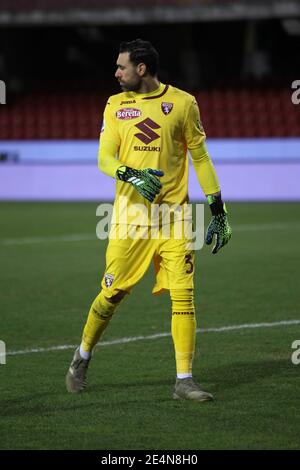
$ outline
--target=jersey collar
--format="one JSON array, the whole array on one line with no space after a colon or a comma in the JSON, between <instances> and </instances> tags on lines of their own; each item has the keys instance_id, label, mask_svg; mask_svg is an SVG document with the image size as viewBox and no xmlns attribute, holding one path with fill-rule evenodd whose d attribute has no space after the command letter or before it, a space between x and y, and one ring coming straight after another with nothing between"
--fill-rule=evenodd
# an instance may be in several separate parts
<instances>
[{"instance_id":1,"label":"jersey collar","mask_svg":"<svg viewBox=\"0 0 300 470\"><path fill-rule=\"evenodd\" d=\"M162 83L160 83L159 87L155 90L149 93L142 93L130 92L130 97L137 99L148 100L155 99L160 97L164 95L167 91L169 87L169 85L166 85Z\"/></svg>"}]
</instances>

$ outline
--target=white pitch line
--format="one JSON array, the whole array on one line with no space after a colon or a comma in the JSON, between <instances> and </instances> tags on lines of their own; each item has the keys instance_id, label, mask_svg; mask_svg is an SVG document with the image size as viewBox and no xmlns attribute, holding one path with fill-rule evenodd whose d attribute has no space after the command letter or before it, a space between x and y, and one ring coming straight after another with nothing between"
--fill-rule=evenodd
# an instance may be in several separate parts
<instances>
[{"instance_id":1,"label":"white pitch line","mask_svg":"<svg viewBox=\"0 0 300 470\"><path fill-rule=\"evenodd\" d=\"M266 328L270 328L278 326L286 326L300 324L300 320L287 320L285 321L281 321L269 323L266 322L262 323L256 323L248 324L234 325L212 328L200 329L202 328L196 330L197 333L223 332L247 329ZM124 344L138 341L159 339L165 337L170 337L172 333L166 332L154 334L153 335L145 336L126 337L113 340L100 342L97 346L105 347L108 346ZM76 348L79 345L59 345L45 348L37 348L27 349L15 351L8 351L6 355L11 356L47 352L72 349Z\"/></svg>"},{"instance_id":2,"label":"white pitch line","mask_svg":"<svg viewBox=\"0 0 300 470\"><path fill-rule=\"evenodd\" d=\"M300 223L295 222L295 223L291 222L292 223L273 223L267 224L269 223L257 224L243 224L233 225L232 227L235 232L261 231L276 230L288 230L292 229L296 230L300 229Z\"/></svg>"},{"instance_id":3,"label":"white pitch line","mask_svg":"<svg viewBox=\"0 0 300 470\"><path fill-rule=\"evenodd\" d=\"M26 245L30 245L46 243L64 242L68 242L89 241L97 240L96 234L86 233L79 234L69 234L53 236L45 236L18 238L14 238L0 239L0 245L7 246ZM265 223L263 224L237 224L232 226L234 232L268 231L271 230L300 230L300 223L271 223L269 224Z\"/></svg>"},{"instance_id":4,"label":"white pitch line","mask_svg":"<svg viewBox=\"0 0 300 470\"><path fill-rule=\"evenodd\" d=\"M0 240L0 244L5 246L14 245L40 244L40 243L63 242L70 242L85 241L96 240L97 238L95 234L67 234L69 235L49 236L32 237L24 238L20 238L4 239Z\"/></svg>"}]
</instances>

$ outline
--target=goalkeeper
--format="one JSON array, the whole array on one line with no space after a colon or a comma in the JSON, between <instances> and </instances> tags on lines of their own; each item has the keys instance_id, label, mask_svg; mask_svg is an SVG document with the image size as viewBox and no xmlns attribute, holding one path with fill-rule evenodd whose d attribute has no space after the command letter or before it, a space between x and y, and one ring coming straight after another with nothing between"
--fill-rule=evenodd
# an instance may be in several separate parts
<instances>
[{"instance_id":1,"label":"goalkeeper","mask_svg":"<svg viewBox=\"0 0 300 470\"><path fill-rule=\"evenodd\" d=\"M123 213L122 202L126 197L128 212L137 204L143 204L149 215L153 202L157 205L186 207L188 203L188 148L200 186L207 197L212 215L206 234L206 243L210 245L216 239L211 253L216 254L230 240L231 232L216 173L205 144L205 134L201 123L198 105L193 96L175 87L161 83L157 78L158 54L150 42L138 40L120 44L116 75L123 92L110 97L105 108L99 148L99 168L103 173L117 180L114 214ZM194 277L195 255L193 250L188 247L186 235L179 238L174 235L174 221L169 221L170 233L169 238L129 237L120 236L119 231L123 222L112 220L115 236L110 236L106 254L106 265L100 292L92 303L83 332L81 344L76 350L66 377L66 384L68 392L83 392L87 385L87 372L92 356L93 349L102 336L118 306L142 277L153 260L157 280L152 292L156 295L166 291L170 294L172 308L171 328L176 364L176 377L173 398L183 400L206 401L214 399L212 394L204 390L194 377L192 369L196 338L196 319L194 301ZM148 234L153 222L149 217L138 222L133 216L129 216L125 223L127 230L136 229Z\"/></svg>"}]
</instances>

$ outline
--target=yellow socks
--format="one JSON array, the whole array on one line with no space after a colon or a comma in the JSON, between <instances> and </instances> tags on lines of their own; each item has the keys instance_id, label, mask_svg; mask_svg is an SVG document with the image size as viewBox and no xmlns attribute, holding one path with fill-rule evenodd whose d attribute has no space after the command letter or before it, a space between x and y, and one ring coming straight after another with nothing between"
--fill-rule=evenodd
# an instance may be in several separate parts
<instances>
[{"instance_id":1,"label":"yellow socks","mask_svg":"<svg viewBox=\"0 0 300 470\"><path fill-rule=\"evenodd\" d=\"M88 316L87 321L84 328L80 352L87 353L85 358L88 359L91 353L93 348L98 342L103 333L107 326L118 304L114 304L107 301L104 296L103 291L102 290L98 296L95 299L91 306Z\"/></svg>"},{"instance_id":2,"label":"yellow socks","mask_svg":"<svg viewBox=\"0 0 300 470\"><path fill-rule=\"evenodd\" d=\"M172 318L171 329L175 352L177 375L178 378L192 377L192 366L195 348L196 326L195 310L194 306L192 289L172 289L170 293L172 304ZM107 301L104 296L103 291L101 291L94 301L91 306L83 333L82 342L80 348L80 353L84 359L88 359L94 347L98 342L107 326L119 303L112 303Z\"/></svg>"},{"instance_id":3,"label":"yellow socks","mask_svg":"<svg viewBox=\"0 0 300 470\"><path fill-rule=\"evenodd\" d=\"M195 311L193 299L193 293L192 289L174 289L170 291L172 303L172 318L171 329L175 352L177 375L178 378L186 378L192 376L192 366L195 348L196 328L196 324Z\"/></svg>"}]
</instances>

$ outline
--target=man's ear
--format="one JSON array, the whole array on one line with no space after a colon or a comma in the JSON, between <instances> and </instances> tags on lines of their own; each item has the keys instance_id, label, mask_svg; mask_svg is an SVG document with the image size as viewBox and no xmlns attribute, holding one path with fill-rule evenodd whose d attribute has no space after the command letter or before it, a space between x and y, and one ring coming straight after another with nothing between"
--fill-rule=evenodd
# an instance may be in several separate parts
<instances>
[{"instance_id":1,"label":"man's ear","mask_svg":"<svg viewBox=\"0 0 300 470\"><path fill-rule=\"evenodd\" d=\"M145 64L143 63L139 63L137 67L137 71L140 77L142 77L146 75L147 73L147 68Z\"/></svg>"}]
</instances>

